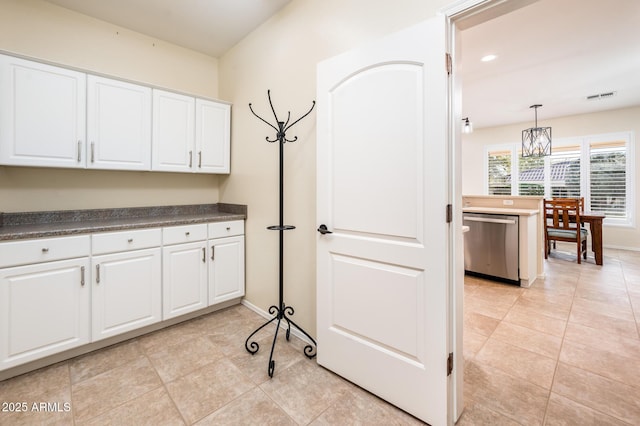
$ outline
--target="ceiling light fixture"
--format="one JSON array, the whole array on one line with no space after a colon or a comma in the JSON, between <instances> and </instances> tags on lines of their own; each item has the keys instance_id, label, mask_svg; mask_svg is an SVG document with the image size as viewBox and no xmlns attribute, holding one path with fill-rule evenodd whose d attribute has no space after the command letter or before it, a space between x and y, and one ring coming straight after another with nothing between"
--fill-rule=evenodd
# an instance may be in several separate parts
<instances>
[{"instance_id":1,"label":"ceiling light fixture","mask_svg":"<svg viewBox=\"0 0 640 426\"><path fill-rule=\"evenodd\" d=\"M463 123L462 128L462 133L465 134L469 134L473 132L473 124L470 122L468 117L462 119Z\"/></svg>"},{"instance_id":2,"label":"ceiling light fixture","mask_svg":"<svg viewBox=\"0 0 640 426\"><path fill-rule=\"evenodd\" d=\"M538 127L537 120L537 109L543 106L540 104L536 104L529 107L535 109L535 127L530 128L522 131L522 157L538 157L551 155L551 127Z\"/></svg>"},{"instance_id":3,"label":"ceiling light fixture","mask_svg":"<svg viewBox=\"0 0 640 426\"><path fill-rule=\"evenodd\" d=\"M481 60L483 62L489 62L495 60L497 57L498 56L494 54L490 54L482 57Z\"/></svg>"}]
</instances>

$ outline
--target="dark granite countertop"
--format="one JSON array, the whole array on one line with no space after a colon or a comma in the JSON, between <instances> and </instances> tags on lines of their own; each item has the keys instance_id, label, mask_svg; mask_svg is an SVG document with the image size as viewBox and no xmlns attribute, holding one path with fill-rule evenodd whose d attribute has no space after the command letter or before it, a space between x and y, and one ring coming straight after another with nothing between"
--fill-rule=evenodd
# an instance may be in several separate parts
<instances>
[{"instance_id":1,"label":"dark granite countertop","mask_svg":"<svg viewBox=\"0 0 640 426\"><path fill-rule=\"evenodd\" d=\"M247 205L226 204L213 204L124 208L108 209L74 210L35 212L0 213L0 241L73 235L141 228L159 227L246 219L247 213Z\"/></svg>"}]
</instances>

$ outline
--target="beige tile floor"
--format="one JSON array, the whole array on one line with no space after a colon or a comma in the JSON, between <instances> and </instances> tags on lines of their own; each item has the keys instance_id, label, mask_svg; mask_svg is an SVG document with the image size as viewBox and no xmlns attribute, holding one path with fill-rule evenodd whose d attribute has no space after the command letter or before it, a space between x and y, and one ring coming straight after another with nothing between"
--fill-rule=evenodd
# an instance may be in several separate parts
<instances>
[{"instance_id":1,"label":"beige tile floor","mask_svg":"<svg viewBox=\"0 0 640 426\"><path fill-rule=\"evenodd\" d=\"M604 266L596 266L592 258L578 266L570 245L559 245L545 264L546 280L537 282L529 290L470 277L465 279L465 324L464 347L465 369L465 411L458 425L522 424L527 425L640 425L640 253L605 249Z\"/></svg>"},{"instance_id":2,"label":"beige tile floor","mask_svg":"<svg viewBox=\"0 0 640 426\"><path fill-rule=\"evenodd\" d=\"M296 339L276 345L276 373L270 380L265 371L272 332L263 332L259 354L250 357L243 348L244 338L264 320L243 306L237 306L8 380L0 382L0 402L28 402L28 413L0 413L0 425L41 424L78 425L221 425L225 424L288 425L395 425L422 423L322 368L301 354L303 343ZM546 263L546 279L527 289L467 277L465 284L465 411L458 425L506 425L528 424L610 425L640 424L640 253L606 250L604 267L595 266L592 260L578 266L561 246ZM33 411L33 403L58 403L60 412L51 412L53 405L43 412Z\"/></svg>"}]
</instances>

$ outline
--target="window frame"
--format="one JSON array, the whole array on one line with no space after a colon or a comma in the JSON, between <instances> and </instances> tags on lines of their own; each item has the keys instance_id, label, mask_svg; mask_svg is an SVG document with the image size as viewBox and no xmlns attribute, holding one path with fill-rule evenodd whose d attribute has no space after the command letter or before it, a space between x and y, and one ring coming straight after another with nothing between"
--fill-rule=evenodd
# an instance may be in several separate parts
<instances>
[{"instance_id":1,"label":"window frame","mask_svg":"<svg viewBox=\"0 0 640 426\"><path fill-rule=\"evenodd\" d=\"M603 223L608 226L635 228L636 204L635 196L636 190L635 137L634 131L624 131L576 137L560 138L553 140L553 147L568 147L575 146L580 148L580 194L585 197L585 204L590 206L591 189L590 191L591 148L592 144L620 141L625 141L626 168L625 172L626 184L625 190L626 218L606 217ZM489 196L489 153L499 151L507 151L511 153L511 196L518 196L520 191L519 159L521 148L521 142L503 144L485 145L484 152L484 193ZM551 197L550 157L544 157L544 197Z\"/></svg>"}]
</instances>

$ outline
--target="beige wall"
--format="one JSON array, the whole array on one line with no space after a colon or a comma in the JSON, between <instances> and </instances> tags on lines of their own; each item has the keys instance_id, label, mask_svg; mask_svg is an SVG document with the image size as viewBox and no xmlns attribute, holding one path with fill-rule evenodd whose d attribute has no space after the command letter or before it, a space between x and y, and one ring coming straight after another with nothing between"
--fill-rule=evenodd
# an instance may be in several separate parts
<instances>
[{"instance_id":1,"label":"beige wall","mask_svg":"<svg viewBox=\"0 0 640 426\"><path fill-rule=\"evenodd\" d=\"M439 8L449 4L450 0L425 1L421 0L372 1L366 0L294 0L291 4L220 58L220 97L234 103L232 126L232 175L221 178L220 195L223 202L249 204L246 247L247 272L246 299L264 310L277 302L278 273L277 264L278 232L268 231L264 227L278 223L278 145L265 142L265 136L275 137L273 130L253 116L247 107L250 101L255 110L267 118L271 115L266 95L270 88L277 112L283 116L289 109L295 118L305 112L316 97L316 66L318 62L385 35L434 16ZM294 320L311 334L315 336L315 288L316 196L315 186L316 154L316 122L315 112L290 130L290 136L298 135L298 142L285 145L285 222L298 228L285 234L285 302L295 308Z\"/></svg>"},{"instance_id":2,"label":"beige wall","mask_svg":"<svg viewBox=\"0 0 640 426\"><path fill-rule=\"evenodd\" d=\"M39 0L0 0L0 51L21 55L93 72L168 88L206 97L218 98L218 63L217 59L148 37L59 7ZM0 166L0 211L10 212L34 210L116 207L174 204L209 203L219 201L218 176L210 175L73 170L7 167Z\"/></svg>"},{"instance_id":3,"label":"beige wall","mask_svg":"<svg viewBox=\"0 0 640 426\"><path fill-rule=\"evenodd\" d=\"M521 130L527 127L532 123L520 123L522 124L480 129L475 130L472 134L463 136L462 153L462 188L463 194L484 194L484 163L478 158L484 158L486 145L516 143L520 140ZM640 107L630 108L544 120L543 125L552 127L554 139L610 133L625 131L633 131L637 137L640 133ZM640 200L640 174L636 171L635 182L636 215L634 228L605 226L603 232L604 246L640 250L640 209L638 208ZM637 170L640 165L640 150L635 146L635 162Z\"/></svg>"},{"instance_id":4,"label":"beige wall","mask_svg":"<svg viewBox=\"0 0 640 426\"><path fill-rule=\"evenodd\" d=\"M0 167L0 211L13 212L18 211L223 202L247 204L249 208L247 227L247 300L265 310L277 301L277 234L264 228L278 222L277 145L265 143L265 136L273 137L272 130L250 114L247 104L252 101L257 111L269 117L266 89L272 89L274 103L282 115L289 110L296 116L306 111L315 97L316 64L322 60L430 17L453 0L404 0L371 2L367 0L296 0L218 60L37 0L0 0L0 50L94 72L232 102L232 174L228 176L205 176L177 174ZM315 112L291 130L300 140L286 146L286 222L298 228L286 234L285 301L296 309L295 321L315 336L315 148Z\"/></svg>"}]
</instances>

